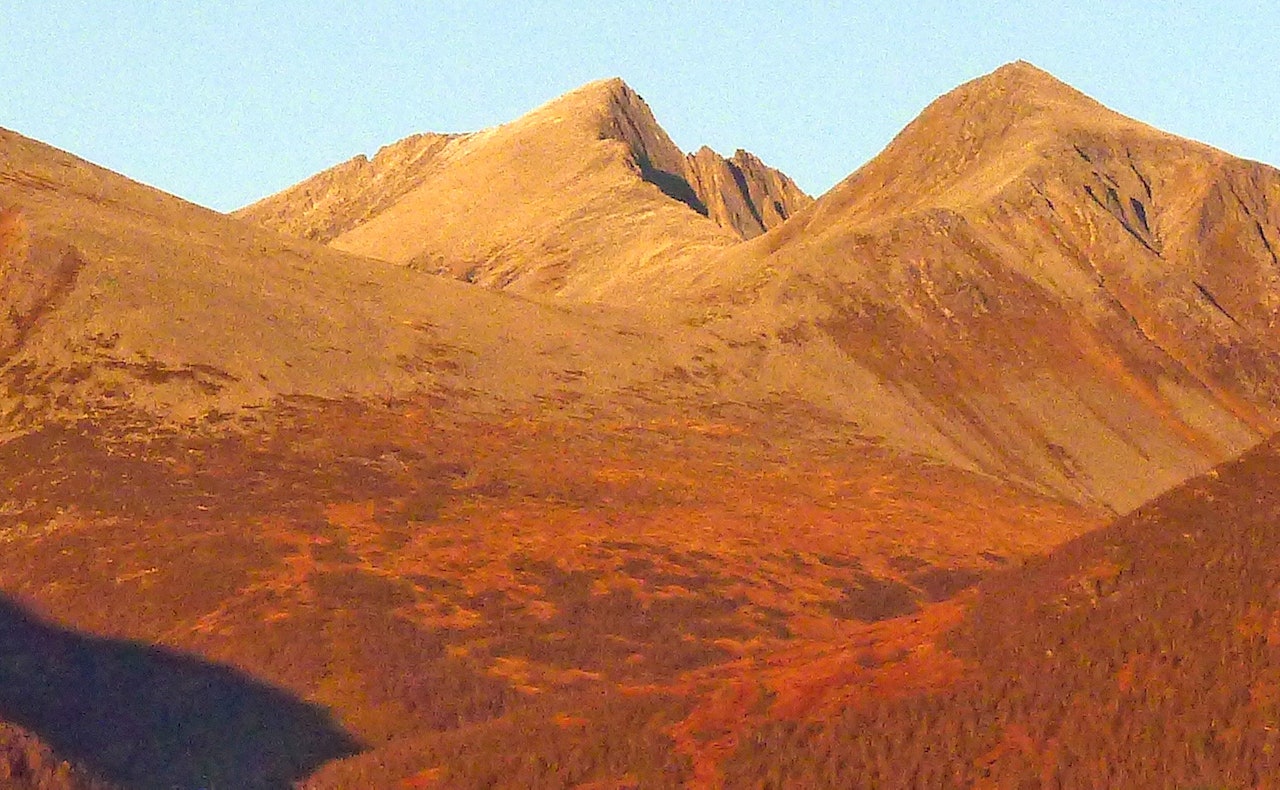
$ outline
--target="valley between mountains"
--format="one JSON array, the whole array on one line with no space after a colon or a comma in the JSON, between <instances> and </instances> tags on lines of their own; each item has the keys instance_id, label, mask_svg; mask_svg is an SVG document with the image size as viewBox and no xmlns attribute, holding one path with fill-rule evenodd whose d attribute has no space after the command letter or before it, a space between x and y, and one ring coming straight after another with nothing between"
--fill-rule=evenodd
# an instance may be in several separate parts
<instances>
[{"instance_id":1,"label":"valley between mountains","mask_svg":"<svg viewBox=\"0 0 1280 790\"><path fill-rule=\"evenodd\" d=\"M1018 62L961 86L929 105L882 153L816 200L750 152L680 151L637 92L617 78L589 84L502 126L466 134L420 134L352 159L229 215L203 209L6 129L0 132L0 784L38 788L1273 786L1280 767L1276 440L1280 419L1280 172L1120 116L1032 65Z\"/></svg>"}]
</instances>

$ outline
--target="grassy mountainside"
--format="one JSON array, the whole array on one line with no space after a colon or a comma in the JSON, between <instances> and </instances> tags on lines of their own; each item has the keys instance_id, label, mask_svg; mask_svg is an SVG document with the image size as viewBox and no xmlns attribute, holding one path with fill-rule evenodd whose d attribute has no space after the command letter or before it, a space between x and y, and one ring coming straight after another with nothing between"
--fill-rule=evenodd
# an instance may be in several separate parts
<instances>
[{"instance_id":1,"label":"grassy mountainside","mask_svg":"<svg viewBox=\"0 0 1280 790\"><path fill-rule=\"evenodd\" d=\"M1252 443L1276 426L1277 173L1124 119L1024 63L1011 65L939 99L880 156L811 206L769 206L788 183L747 156L683 155L621 81L594 82L506 126L468 136L412 138L258 205L296 236L204 210L11 132L0 131L0 742L7 770L31 786L199 786L210 778L329 787L1160 785L1267 784L1274 764L1275 441L1099 530L1108 516Z\"/></svg>"},{"instance_id":2,"label":"grassy mountainside","mask_svg":"<svg viewBox=\"0 0 1280 790\"><path fill-rule=\"evenodd\" d=\"M153 644L199 656L326 710L365 752L320 771L321 786L381 785L438 772L446 786L475 786L491 779L506 787L642 777L666 787L698 776L723 747L700 721L719 721L738 689L760 677L820 678L815 666L858 667L864 653L889 651L904 672L915 656L905 651L922 627L893 619L935 621L939 604L992 569L1045 549L1098 523L1087 513L985 479L885 452L798 408L702 410L660 403L554 417L528 409L466 419L437 397L393 404L311 400L283 404L228 432L215 423L177 431L136 416L42 429L0 446L0 472L10 484L0 508L0 587L77 632ZM132 771L163 770L141 758ZM57 742L61 727L41 733Z\"/></svg>"},{"instance_id":3,"label":"grassy mountainside","mask_svg":"<svg viewBox=\"0 0 1280 790\"><path fill-rule=\"evenodd\" d=\"M1280 502L1274 494L1280 473L1280 442L1273 441L1151 502L1111 526L1076 539L1022 569L987 580L966 620L939 642L961 666L960 682L931 692L888 701L868 697L832 719L770 723L743 739L726 772L731 786L846 786L1273 787L1280 767L1276 669L1280 616L1275 594L1280 579L1275 548Z\"/></svg>"},{"instance_id":4,"label":"grassy mountainside","mask_svg":"<svg viewBox=\"0 0 1280 790\"><path fill-rule=\"evenodd\" d=\"M1280 239L1280 172L1158 131L1117 114L1026 63L1019 62L960 87L933 103L878 157L776 230L704 262L698 278L671 286L699 304L706 327L728 338L757 341L774 356L825 358L833 380L874 381L892 397L839 404L854 419L872 426L879 419L890 437L894 421L926 426L916 449L1004 477L1025 480L1060 494L1101 502L1122 511L1244 449L1280 427L1280 339L1276 323L1280 276L1273 250Z\"/></svg>"}]
</instances>

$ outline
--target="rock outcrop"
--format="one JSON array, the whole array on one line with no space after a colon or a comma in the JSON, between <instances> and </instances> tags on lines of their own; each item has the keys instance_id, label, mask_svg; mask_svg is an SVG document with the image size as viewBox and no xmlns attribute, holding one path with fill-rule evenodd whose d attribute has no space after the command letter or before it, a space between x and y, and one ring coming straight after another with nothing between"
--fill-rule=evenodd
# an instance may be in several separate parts
<instances>
[{"instance_id":1,"label":"rock outcrop","mask_svg":"<svg viewBox=\"0 0 1280 790\"><path fill-rule=\"evenodd\" d=\"M785 174L766 165L756 156L739 148L729 160L705 146L687 157L688 180L712 219L722 226L731 227L744 239L753 238L779 225L797 211L814 201Z\"/></svg>"}]
</instances>

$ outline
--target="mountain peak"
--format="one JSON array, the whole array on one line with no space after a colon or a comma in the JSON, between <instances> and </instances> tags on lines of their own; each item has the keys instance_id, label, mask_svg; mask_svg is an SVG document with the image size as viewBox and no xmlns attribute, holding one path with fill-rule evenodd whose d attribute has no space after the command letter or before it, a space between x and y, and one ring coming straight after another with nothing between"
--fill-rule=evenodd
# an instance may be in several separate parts
<instances>
[{"instance_id":1,"label":"mountain peak","mask_svg":"<svg viewBox=\"0 0 1280 790\"><path fill-rule=\"evenodd\" d=\"M1003 65L986 76L990 78L996 78L1009 80L1046 82L1058 85L1066 85L1050 73L1025 60L1016 60Z\"/></svg>"},{"instance_id":2,"label":"mountain peak","mask_svg":"<svg viewBox=\"0 0 1280 790\"><path fill-rule=\"evenodd\" d=\"M571 105L586 107L602 107L634 95L634 91L621 77L609 77L589 82L567 92L543 105L538 109L555 108Z\"/></svg>"},{"instance_id":3,"label":"mountain peak","mask_svg":"<svg viewBox=\"0 0 1280 790\"><path fill-rule=\"evenodd\" d=\"M592 288L654 258L653 250L687 246L711 250L763 233L812 201L788 177L741 150L730 161L706 147L689 159L664 131L643 98L618 76L586 83L509 122L468 135L411 137L368 158L352 160L238 212L239 217L332 244L336 248L504 288L551 291L590 281Z\"/></svg>"},{"instance_id":4,"label":"mountain peak","mask_svg":"<svg viewBox=\"0 0 1280 790\"><path fill-rule=\"evenodd\" d=\"M528 114L505 126L510 129L553 125L559 127L567 125L595 139L613 139L628 145L640 169L677 174L682 172L684 155L661 127L652 111L640 95L617 76L591 82L549 101Z\"/></svg>"},{"instance_id":5,"label":"mountain peak","mask_svg":"<svg viewBox=\"0 0 1280 790\"><path fill-rule=\"evenodd\" d=\"M1002 66L990 73L965 83L939 99L930 109L937 105L946 112L959 111L974 115L973 121L985 116L993 116L993 120L1004 122L1032 117L1065 121L1104 118L1119 119L1123 117L1051 74L1026 61L1019 60Z\"/></svg>"},{"instance_id":6,"label":"mountain peak","mask_svg":"<svg viewBox=\"0 0 1280 790\"><path fill-rule=\"evenodd\" d=\"M610 77L589 82L567 92L543 104L524 117L537 117L554 114L562 116L598 113L619 106L626 106L638 103L643 105L643 101L629 85L619 77Z\"/></svg>"},{"instance_id":7,"label":"mountain peak","mask_svg":"<svg viewBox=\"0 0 1280 790\"><path fill-rule=\"evenodd\" d=\"M1054 148L1083 131L1106 134L1136 131L1156 133L1153 129L1113 111L1045 71L1025 61L1015 61L965 83L931 102L876 158L834 188L823 210L849 218L853 216L876 217L936 203L944 193L951 203L1000 188L1037 161L1045 147Z\"/></svg>"},{"instance_id":8,"label":"mountain peak","mask_svg":"<svg viewBox=\"0 0 1280 790\"><path fill-rule=\"evenodd\" d=\"M631 88L621 77L614 76L612 77L604 78L587 83L570 93L594 91L607 93L612 95L630 93L634 92Z\"/></svg>"}]
</instances>

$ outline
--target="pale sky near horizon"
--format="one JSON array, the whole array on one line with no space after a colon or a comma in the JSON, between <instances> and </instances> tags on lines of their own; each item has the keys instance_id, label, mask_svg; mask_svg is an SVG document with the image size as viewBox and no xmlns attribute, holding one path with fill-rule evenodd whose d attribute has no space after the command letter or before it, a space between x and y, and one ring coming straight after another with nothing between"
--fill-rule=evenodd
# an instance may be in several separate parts
<instances>
[{"instance_id":1,"label":"pale sky near horizon","mask_svg":"<svg viewBox=\"0 0 1280 790\"><path fill-rule=\"evenodd\" d=\"M0 0L0 125L219 211L236 208L339 162L419 131L469 131L508 121L590 80L619 75L647 100L662 125L685 151L706 144L726 154L743 147L792 176L808 192L819 195L873 156L930 101L952 88L1012 60L1026 59L1124 114L1242 156L1280 166L1280 2L908 2L487 2L216 2Z\"/></svg>"}]
</instances>

